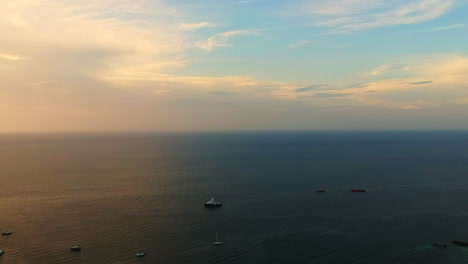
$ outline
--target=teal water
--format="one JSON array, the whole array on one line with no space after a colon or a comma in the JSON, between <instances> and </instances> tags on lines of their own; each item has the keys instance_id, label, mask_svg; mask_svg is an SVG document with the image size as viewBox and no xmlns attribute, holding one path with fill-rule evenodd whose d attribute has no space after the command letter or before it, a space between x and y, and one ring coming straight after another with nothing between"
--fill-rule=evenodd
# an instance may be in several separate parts
<instances>
[{"instance_id":1,"label":"teal water","mask_svg":"<svg viewBox=\"0 0 468 264\"><path fill-rule=\"evenodd\" d=\"M0 237L0 249L7 251L0 259L0 264L17 263L267 263L385 264L390 263L410 264L468 263L468 250L451 244L451 240L468 240L468 201L468 132L423 132L263 133L100 134L0 134L0 230L12 230L13 235ZM224 203L223 208L205 209L202 204L212 197ZM216 231L225 243L222 247L212 246ZM79 243L84 249L78 253L70 252L69 247ZM366 188L368 193L350 193L351 188ZM134 257L139 249L149 254L142 259ZM432 243L447 244L448 248L433 248ZM318 188L325 188L327 193L315 193Z\"/></svg>"}]
</instances>

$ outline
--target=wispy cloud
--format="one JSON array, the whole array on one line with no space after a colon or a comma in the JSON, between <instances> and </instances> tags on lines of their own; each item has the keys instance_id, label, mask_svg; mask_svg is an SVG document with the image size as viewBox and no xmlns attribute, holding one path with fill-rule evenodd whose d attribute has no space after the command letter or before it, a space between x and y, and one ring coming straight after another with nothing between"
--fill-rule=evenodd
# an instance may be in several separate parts
<instances>
[{"instance_id":1,"label":"wispy cloud","mask_svg":"<svg viewBox=\"0 0 468 264\"><path fill-rule=\"evenodd\" d=\"M419 81L417 82L413 82L410 84L415 85L419 85L432 83L434 81Z\"/></svg>"},{"instance_id":2,"label":"wispy cloud","mask_svg":"<svg viewBox=\"0 0 468 264\"><path fill-rule=\"evenodd\" d=\"M199 23L195 23L191 24L185 23L178 25L178 28L183 31L188 31L195 30L203 28L215 27L215 25L209 22L201 22Z\"/></svg>"},{"instance_id":3,"label":"wispy cloud","mask_svg":"<svg viewBox=\"0 0 468 264\"><path fill-rule=\"evenodd\" d=\"M198 42L197 41L196 46L207 51L211 51L217 48L221 47L228 46L228 40L232 37L240 35L257 35L257 33L252 31L244 30L236 30L234 31L229 31L218 34L209 38L205 41Z\"/></svg>"},{"instance_id":4,"label":"wispy cloud","mask_svg":"<svg viewBox=\"0 0 468 264\"><path fill-rule=\"evenodd\" d=\"M98 80L103 76L109 76L116 72L165 71L185 65L184 52L189 49L193 41L183 32L174 30L178 24L169 22L174 20L181 21L185 20L180 12L173 11L176 9L164 5L162 1L117 1L113 0L91 1L83 0L71 1L60 1L46 0L39 2L32 0L20 0L3 4L0 10L0 26L4 33L0 37L0 41L6 50L16 50L33 58L28 63L28 68L14 68L19 70L38 69L31 72L22 74L32 79L26 81L31 82L40 78L61 80L72 73L78 79L82 77ZM0 54L0 60L26 60L24 56L12 54ZM208 25L200 23L199 27Z\"/></svg>"},{"instance_id":5,"label":"wispy cloud","mask_svg":"<svg viewBox=\"0 0 468 264\"><path fill-rule=\"evenodd\" d=\"M41 87L52 84L59 82L56 80L44 80L42 81L37 81L29 83L30 86L35 87Z\"/></svg>"},{"instance_id":6,"label":"wispy cloud","mask_svg":"<svg viewBox=\"0 0 468 264\"><path fill-rule=\"evenodd\" d=\"M404 70L408 70L408 65L403 64L389 65L384 64L377 67L370 71L363 74L365 76L377 76L382 75L386 73L391 71Z\"/></svg>"},{"instance_id":7,"label":"wispy cloud","mask_svg":"<svg viewBox=\"0 0 468 264\"><path fill-rule=\"evenodd\" d=\"M259 2L263 2L266 0L245 0L241 1L238 1L230 3L228 4L231 5L244 4L255 3Z\"/></svg>"},{"instance_id":8,"label":"wispy cloud","mask_svg":"<svg viewBox=\"0 0 468 264\"><path fill-rule=\"evenodd\" d=\"M219 96L228 96L235 95L235 93L234 92L219 90L214 90L216 91L211 91L208 93L214 95Z\"/></svg>"},{"instance_id":9,"label":"wispy cloud","mask_svg":"<svg viewBox=\"0 0 468 264\"><path fill-rule=\"evenodd\" d=\"M432 32L448 30L455 29L463 28L466 25L462 24L455 24L453 25L437 27L432 28L421 31L423 32Z\"/></svg>"},{"instance_id":10,"label":"wispy cloud","mask_svg":"<svg viewBox=\"0 0 468 264\"><path fill-rule=\"evenodd\" d=\"M288 46L288 49L295 49L305 46L310 45L315 43L315 41L309 40L300 40L300 41L293 43Z\"/></svg>"},{"instance_id":11,"label":"wispy cloud","mask_svg":"<svg viewBox=\"0 0 468 264\"><path fill-rule=\"evenodd\" d=\"M449 12L454 5L454 0L413 0L403 1L399 0L395 1L373 0L339 0L335 1L321 0L311 0L306 2L304 10L310 15L318 16L319 21L317 25L330 28L332 33L348 33L393 25L416 24L436 18Z\"/></svg>"},{"instance_id":12,"label":"wispy cloud","mask_svg":"<svg viewBox=\"0 0 468 264\"><path fill-rule=\"evenodd\" d=\"M408 62L404 64L386 64L380 67L377 76L392 69L399 70L404 69L405 77L398 75L388 78L351 85L342 85L322 84L303 87L293 87L285 85L281 87L277 87L270 93L272 97L285 100L298 100L311 102L317 105L332 107L339 107L344 104L353 105L370 106L382 109L393 109L412 110L423 109L443 104L463 104L468 102L468 90L468 57L458 56L436 56L429 58L415 58L413 62Z\"/></svg>"},{"instance_id":13,"label":"wispy cloud","mask_svg":"<svg viewBox=\"0 0 468 264\"><path fill-rule=\"evenodd\" d=\"M379 0L337 0L333 1L317 0L313 0L311 1L307 1L305 5L306 11L311 14L327 15L331 15L335 16L340 15L352 15L358 13L362 13L365 11L378 8L383 6L385 1Z\"/></svg>"},{"instance_id":14,"label":"wispy cloud","mask_svg":"<svg viewBox=\"0 0 468 264\"><path fill-rule=\"evenodd\" d=\"M3 53L2 55L0 52L0 59L4 60L15 61L25 60L29 60L29 58L21 55L11 54L7 54Z\"/></svg>"},{"instance_id":15,"label":"wispy cloud","mask_svg":"<svg viewBox=\"0 0 468 264\"><path fill-rule=\"evenodd\" d=\"M354 99L367 103L387 107L392 107L410 109L423 108L432 105L443 103L451 104L457 102L462 97L468 95L466 88L468 85L468 58L461 56L448 56L443 58L426 59L422 61L413 63L408 67L407 73L407 77L385 79L365 84L358 87L347 89L345 92L354 94Z\"/></svg>"},{"instance_id":16,"label":"wispy cloud","mask_svg":"<svg viewBox=\"0 0 468 264\"><path fill-rule=\"evenodd\" d=\"M315 85L311 85L306 87L297 88L295 91L295 92L300 93L312 91L315 91L324 89L328 87L327 85L319 84Z\"/></svg>"}]
</instances>

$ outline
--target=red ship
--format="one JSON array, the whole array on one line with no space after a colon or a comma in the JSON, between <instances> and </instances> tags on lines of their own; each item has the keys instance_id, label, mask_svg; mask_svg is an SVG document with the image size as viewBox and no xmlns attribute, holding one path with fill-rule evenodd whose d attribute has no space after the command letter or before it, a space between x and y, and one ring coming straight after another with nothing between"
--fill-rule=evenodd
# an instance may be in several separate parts
<instances>
[{"instance_id":1,"label":"red ship","mask_svg":"<svg viewBox=\"0 0 468 264\"><path fill-rule=\"evenodd\" d=\"M352 189L351 192L368 192L364 189Z\"/></svg>"}]
</instances>

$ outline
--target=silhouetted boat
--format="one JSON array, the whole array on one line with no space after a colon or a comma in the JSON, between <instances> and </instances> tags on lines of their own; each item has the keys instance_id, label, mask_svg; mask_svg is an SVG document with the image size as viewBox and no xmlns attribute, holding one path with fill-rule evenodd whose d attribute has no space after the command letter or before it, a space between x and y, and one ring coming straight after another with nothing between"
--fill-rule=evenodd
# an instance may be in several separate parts
<instances>
[{"instance_id":1,"label":"silhouetted boat","mask_svg":"<svg viewBox=\"0 0 468 264\"><path fill-rule=\"evenodd\" d=\"M140 251L136 253L136 257L144 257L146 254L146 252L144 252Z\"/></svg>"},{"instance_id":2,"label":"silhouetted boat","mask_svg":"<svg viewBox=\"0 0 468 264\"><path fill-rule=\"evenodd\" d=\"M319 192L324 193L325 191L325 189L317 189L316 192Z\"/></svg>"},{"instance_id":3,"label":"silhouetted boat","mask_svg":"<svg viewBox=\"0 0 468 264\"><path fill-rule=\"evenodd\" d=\"M351 192L368 192L364 189L352 189Z\"/></svg>"},{"instance_id":4,"label":"silhouetted boat","mask_svg":"<svg viewBox=\"0 0 468 264\"><path fill-rule=\"evenodd\" d=\"M221 203L214 200L214 198L211 198L210 200L205 203L205 207L221 207L222 205Z\"/></svg>"},{"instance_id":5,"label":"silhouetted boat","mask_svg":"<svg viewBox=\"0 0 468 264\"><path fill-rule=\"evenodd\" d=\"M0 256L4 254L5 252L2 250L0 250Z\"/></svg>"},{"instance_id":6,"label":"silhouetted boat","mask_svg":"<svg viewBox=\"0 0 468 264\"><path fill-rule=\"evenodd\" d=\"M80 251L81 250L81 246L80 245L76 245L72 247L69 249L72 251Z\"/></svg>"},{"instance_id":7,"label":"silhouetted boat","mask_svg":"<svg viewBox=\"0 0 468 264\"><path fill-rule=\"evenodd\" d=\"M218 237L218 233L216 230L216 238L215 242L212 243L215 245L223 245L224 243L225 242L219 241Z\"/></svg>"},{"instance_id":8,"label":"silhouetted boat","mask_svg":"<svg viewBox=\"0 0 468 264\"><path fill-rule=\"evenodd\" d=\"M453 241L451 242L457 245L460 246L468 247L468 242L464 242L455 240L456 241Z\"/></svg>"},{"instance_id":9,"label":"silhouetted boat","mask_svg":"<svg viewBox=\"0 0 468 264\"><path fill-rule=\"evenodd\" d=\"M5 236L10 235L13 233L9 231L4 231L6 232L2 232L2 236Z\"/></svg>"}]
</instances>

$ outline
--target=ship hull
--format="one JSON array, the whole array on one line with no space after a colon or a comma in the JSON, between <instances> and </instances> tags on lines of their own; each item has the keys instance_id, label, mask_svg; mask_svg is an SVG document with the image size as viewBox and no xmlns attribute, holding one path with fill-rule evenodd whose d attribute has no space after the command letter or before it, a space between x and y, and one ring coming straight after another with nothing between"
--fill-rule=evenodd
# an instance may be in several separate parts
<instances>
[{"instance_id":1,"label":"ship hull","mask_svg":"<svg viewBox=\"0 0 468 264\"><path fill-rule=\"evenodd\" d=\"M209 208L220 207L223 205L221 204L205 204L205 208Z\"/></svg>"},{"instance_id":2,"label":"ship hull","mask_svg":"<svg viewBox=\"0 0 468 264\"><path fill-rule=\"evenodd\" d=\"M467 242L457 241L453 241L451 242L457 245L460 246L468 247L468 243Z\"/></svg>"}]
</instances>

